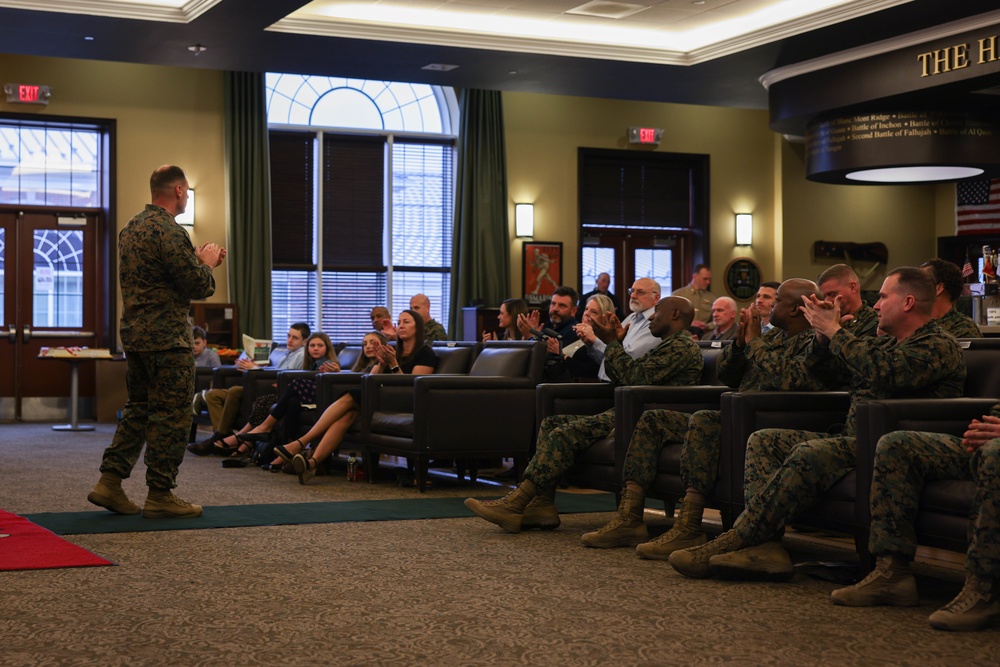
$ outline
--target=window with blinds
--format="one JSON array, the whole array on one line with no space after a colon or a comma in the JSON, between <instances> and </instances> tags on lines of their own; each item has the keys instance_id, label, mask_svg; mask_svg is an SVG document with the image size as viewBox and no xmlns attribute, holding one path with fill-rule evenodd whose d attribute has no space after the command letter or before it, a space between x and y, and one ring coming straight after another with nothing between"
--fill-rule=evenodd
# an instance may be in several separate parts
<instances>
[{"instance_id":1,"label":"window with blinds","mask_svg":"<svg viewBox=\"0 0 1000 667\"><path fill-rule=\"evenodd\" d=\"M411 296L423 292L431 301L431 316L447 327L450 296L454 175L454 137L428 137L428 133L445 133L451 125L441 88L411 84L307 77L268 74L268 87L272 180L273 335L283 338L291 323L302 320L329 334L334 341L357 342L371 329L370 310L377 305L387 306L395 317L407 307ZM309 104L325 127L293 130L275 127L304 119ZM329 127L356 127L367 132L333 131Z\"/></svg>"}]
</instances>

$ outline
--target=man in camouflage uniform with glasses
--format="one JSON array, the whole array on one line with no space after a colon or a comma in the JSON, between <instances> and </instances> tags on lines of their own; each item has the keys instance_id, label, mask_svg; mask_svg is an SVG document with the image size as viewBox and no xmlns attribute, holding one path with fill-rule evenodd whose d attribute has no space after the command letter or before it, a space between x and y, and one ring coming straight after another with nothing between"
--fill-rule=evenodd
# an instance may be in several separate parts
<instances>
[{"instance_id":1,"label":"man in camouflage uniform with glasses","mask_svg":"<svg viewBox=\"0 0 1000 667\"><path fill-rule=\"evenodd\" d=\"M119 234L120 280L123 304L120 332L127 365L126 376L128 399L111 445L105 450L100 470L102 476L88 496L88 501L118 514L139 514L152 518L201 516L202 508L173 496L177 472L184 454L194 387L194 362L192 354L192 331L188 316L191 300L209 297L216 291L213 271L224 259L227 251L212 242L194 249L186 231L176 223L175 216L184 212L188 199L189 185L183 171L177 166L163 166L154 171L150 179L151 201L142 212L133 217ZM142 509L128 498L121 486L136 464L144 444L148 495Z\"/></svg>"}]
</instances>

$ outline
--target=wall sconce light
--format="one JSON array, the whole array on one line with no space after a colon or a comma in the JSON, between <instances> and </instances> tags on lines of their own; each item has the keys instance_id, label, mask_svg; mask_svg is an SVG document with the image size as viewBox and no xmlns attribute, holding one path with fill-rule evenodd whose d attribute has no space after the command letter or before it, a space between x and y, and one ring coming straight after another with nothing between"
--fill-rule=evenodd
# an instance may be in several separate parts
<instances>
[{"instance_id":1,"label":"wall sconce light","mask_svg":"<svg viewBox=\"0 0 1000 667\"><path fill-rule=\"evenodd\" d=\"M753 215L745 213L741 214L735 214L736 226L736 246L752 246L753 224Z\"/></svg>"},{"instance_id":2,"label":"wall sconce light","mask_svg":"<svg viewBox=\"0 0 1000 667\"><path fill-rule=\"evenodd\" d=\"M515 204L515 233L516 237L533 237L534 233L534 217L533 204Z\"/></svg>"},{"instance_id":3,"label":"wall sconce light","mask_svg":"<svg viewBox=\"0 0 1000 667\"><path fill-rule=\"evenodd\" d=\"M188 201L184 213L175 217L175 221L179 224L184 226L193 227L195 223L195 188L189 188L188 193Z\"/></svg>"}]
</instances>

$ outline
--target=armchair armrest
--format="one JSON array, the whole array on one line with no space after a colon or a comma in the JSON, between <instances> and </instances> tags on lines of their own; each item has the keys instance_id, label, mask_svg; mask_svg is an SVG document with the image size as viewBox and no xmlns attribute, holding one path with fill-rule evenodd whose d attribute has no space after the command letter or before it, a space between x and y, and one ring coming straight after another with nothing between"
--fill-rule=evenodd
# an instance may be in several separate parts
<instances>
[{"instance_id":1,"label":"armchair armrest","mask_svg":"<svg viewBox=\"0 0 1000 667\"><path fill-rule=\"evenodd\" d=\"M283 370L278 372L277 377L277 393L280 397L288 388L293 380L307 378L316 378L318 371L310 370Z\"/></svg>"},{"instance_id":2,"label":"armchair armrest","mask_svg":"<svg viewBox=\"0 0 1000 667\"><path fill-rule=\"evenodd\" d=\"M419 376L407 374L378 374L364 376L362 383L361 422L361 430L364 435L371 423L371 416L376 412L412 413L414 409L413 405L413 389L414 383Z\"/></svg>"},{"instance_id":3,"label":"armchair armrest","mask_svg":"<svg viewBox=\"0 0 1000 667\"><path fill-rule=\"evenodd\" d=\"M856 472L857 476L856 515L862 523L870 523L870 490L878 440L885 434L899 430L920 431L949 434L961 437L970 422L987 414L998 401L992 398L952 398L948 399L892 399L873 401L859 404L857 416L858 431Z\"/></svg>"},{"instance_id":4,"label":"armchair armrest","mask_svg":"<svg viewBox=\"0 0 1000 667\"><path fill-rule=\"evenodd\" d=\"M220 366L213 369L212 376L212 388L225 389L234 386L242 386L243 380L243 371L233 366Z\"/></svg>"},{"instance_id":5,"label":"armchair armrest","mask_svg":"<svg viewBox=\"0 0 1000 667\"><path fill-rule=\"evenodd\" d=\"M730 392L722 398L722 413L721 470L727 470L731 486L731 497L734 503L742 503L744 496L743 488L747 439L753 432L766 428L790 428L826 432L833 426L844 423L851 402L848 392L784 392Z\"/></svg>"},{"instance_id":6,"label":"armchair armrest","mask_svg":"<svg viewBox=\"0 0 1000 667\"><path fill-rule=\"evenodd\" d=\"M432 443L436 450L464 451L474 446L475 449L527 453L533 444L535 433L535 383L533 378L486 376L424 376L416 379L413 393L414 441Z\"/></svg>"}]
</instances>

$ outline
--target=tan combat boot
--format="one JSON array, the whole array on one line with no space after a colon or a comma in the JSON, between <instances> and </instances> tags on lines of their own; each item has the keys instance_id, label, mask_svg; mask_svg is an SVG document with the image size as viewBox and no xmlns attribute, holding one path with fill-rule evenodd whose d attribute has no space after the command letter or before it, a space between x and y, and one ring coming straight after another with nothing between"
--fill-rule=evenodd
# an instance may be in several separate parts
<instances>
[{"instance_id":1,"label":"tan combat boot","mask_svg":"<svg viewBox=\"0 0 1000 667\"><path fill-rule=\"evenodd\" d=\"M529 503L536 495L536 489L534 483L529 480L525 480L515 489L500 499L483 501L473 498L467 498L463 504L478 516L498 526L506 532L513 533L520 533L524 510Z\"/></svg>"},{"instance_id":2,"label":"tan combat boot","mask_svg":"<svg viewBox=\"0 0 1000 667\"><path fill-rule=\"evenodd\" d=\"M962 590L957 597L929 617L929 624L936 629L956 631L975 631L985 628L993 621L1000 619L1000 592L997 580L969 575Z\"/></svg>"},{"instance_id":3,"label":"tan combat boot","mask_svg":"<svg viewBox=\"0 0 1000 667\"><path fill-rule=\"evenodd\" d=\"M561 523L554 501L556 490L554 486L550 490L539 493L528 503L523 512L521 524L521 530L527 530L531 529L552 530L558 528Z\"/></svg>"},{"instance_id":4,"label":"tan combat boot","mask_svg":"<svg viewBox=\"0 0 1000 667\"><path fill-rule=\"evenodd\" d=\"M121 486L122 478L113 473L104 472L96 485L87 497L88 501L113 512L125 515L135 515L141 511L139 506L128 498Z\"/></svg>"},{"instance_id":5,"label":"tan combat boot","mask_svg":"<svg viewBox=\"0 0 1000 667\"><path fill-rule=\"evenodd\" d=\"M742 539L738 537L734 531L730 530L720 535L713 540L702 545L672 552L668 559L672 567L681 574L693 578L708 578L711 574L709 564L709 559L714 556L740 550L743 546Z\"/></svg>"},{"instance_id":6,"label":"tan combat boot","mask_svg":"<svg viewBox=\"0 0 1000 667\"><path fill-rule=\"evenodd\" d=\"M636 550L638 555L645 559L666 560L675 551L695 547L706 543L708 537L701 529L701 525L705 504L701 502L685 497L673 526L670 530L654 539L637 546Z\"/></svg>"},{"instance_id":7,"label":"tan combat boot","mask_svg":"<svg viewBox=\"0 0 1000 667\"><path fill-rule=\"evenodd\" d=\"M731 579L754 581L786 581L794 575L794 567L790 557L780 543L780 538L745 548L711 556L709 560L710 575Z\"/></svg>"},{"instance_id":8,"label":"tan combat boot","mask_svg":"<svg viewBox=\"0 0 1000 667\"><path fill-rule=\"evenodd\" d=\"M919 599L914 577L911 573L908 560L899 556L888 555L878 557L875 568L862 580L855 585L835 590L831 594L831 604L858 607L864 607L884 605L909 607L919 605Z\"/></svg>"},{"instance_id":9,"label":"tan combat boot","mask_svg":"<svg viewBox=\"0 0 1000 667\"><path fill-rule=\"evenodd\" d=\"M204 509L199 505L189 503L177 497L169 490L159 490L150 488L143 509L143 517L148 518L195 518L202 515Z\"/></svg>"},{"instance_id":10,"label":"tan combat boot","mask_svg":"<svg viewBox=\"0 0 1000 667\"><path fill-rule=\"evenodd\" d=\"M611 548L629 546L634 546L648 539L648 530L643 520L645 492L639 484L630 481L626 483L626 487L617 510L617 515L608 523L596 531L586 533L581 536L581 542L586 546L596 548Z\"/></svg>"}]
</instances>

